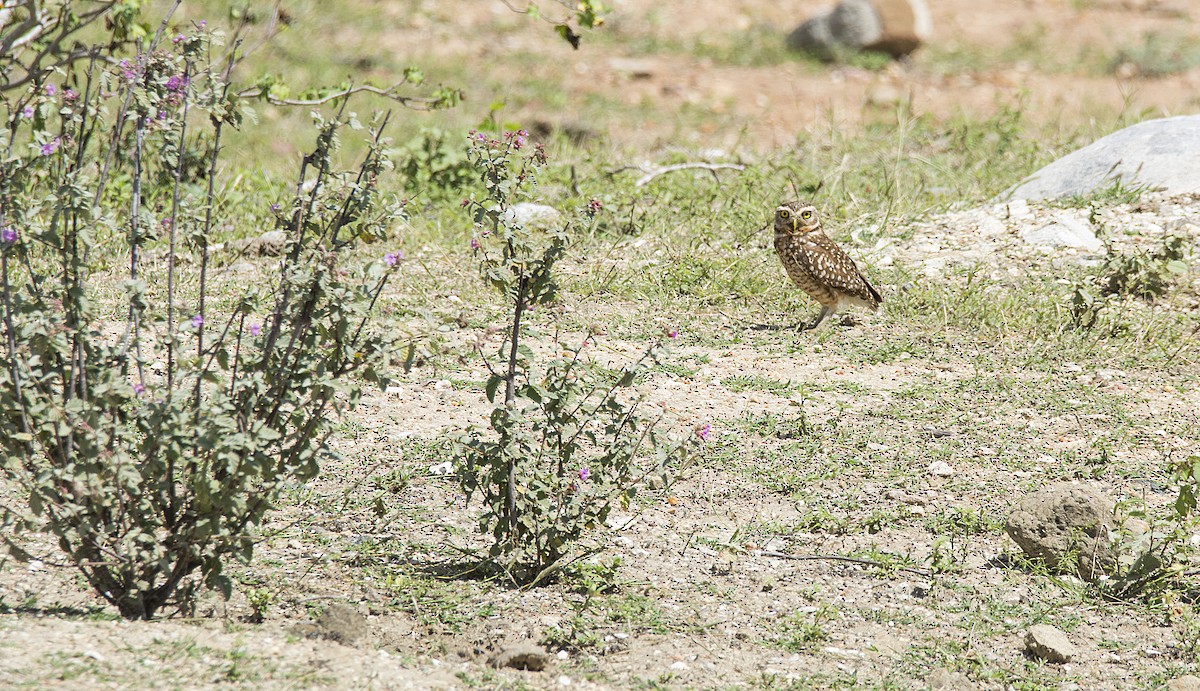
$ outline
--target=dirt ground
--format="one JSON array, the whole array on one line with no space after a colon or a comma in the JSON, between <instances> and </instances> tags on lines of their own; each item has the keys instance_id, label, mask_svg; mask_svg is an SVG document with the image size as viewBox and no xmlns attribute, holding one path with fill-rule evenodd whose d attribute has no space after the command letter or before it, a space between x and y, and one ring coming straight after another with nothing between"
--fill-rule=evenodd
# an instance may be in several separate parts
<instances>
[{"instance_id":1,"label":"dirt ground","mask_svg":"<svg viewBox=\"0 0 1200 691\"><path fill-rule=\"evenodd\" d=\"M909 60L876 72L852 67L816 68L806 61L738 67L736 56L757 50L757 35L776 41L828 2L745 0L704 4L701 12L688 0L612 2L613 16L600 38L585 39L584 50L572 51L564 44L545 40L545 27L513 15L503 4L493 2L490 12L477 2L430 0L394 4L388 18L397 24L383 38L392 54L418 60L430 51L441 57L475 61L503 74L505 60L515 55L534 55L514 77L534 78L560 89L563 106L556 109L536 100L520 104L516 117L600 130L618 144L638 148L685 143L691 146L770 149L792 145L799 134L832 128L849 130L900 108L915 116L926 115L942 120L961 114L988 116L1002 106L1019 104L1032 121L1049 125L1096 121L1101 129L1123 114L1176 115L1195 111L1200 104L1200 69L1146 79L1131 65L1109 65L1117 48L1140 46L1144 36L1160 36L1194 43L1200 39L1194 8L1188 2L1027 0L929 0L934 35ZM590 97L599 94L619 101L636 112L609 117L588 107ZM713 47L723 59L689 54L684 48L697 45ZM640 46L674 47L648 56ZM505 98L499 89L486 98Z\"/></svg>"},{"instance_id":2,"label":"dirt ground","mask_svg":"<svg viewBox=\"0 0 1200 691\"><path fill-rule=\"evenodd\" d=\"M1166 454L1194 451L1200 396L1195 384L1195 349L1163 367L1120 361L1107 368L1019 361L981 363L980 352L926 335L889 335L867 319L819 341L789 332L752 333L739 321L707 313L708 327L724 334L747 332L744 343L712 347L683 329L676 355L695 366L689 376L656 372L643 391L683 425L711 420L716 462L693 466L668 490L650 490L645 508L610 519L606 557L620 556L618 600L589 611L583 595L561 587L517 591L468 580L430 586L424 568L446 560L437 550L448 540L472 544L474 526L450 480L427 471L439 458L410 459L406 483L387 484L387 464L413 442L429 442L451 426L480 422L488 411L478 392L420 371L366 401L337 445L345 459L288 498L230 603L206 597L193 620L116 622L71 571L46 560L0 565L0 686L34 688L831 688L927 688L936 669L972 669L971 688L1158 689L1165 680L1194 669L1178 627L1141 609L1085 599L1072 579L1035 579L1011 563L1014 546L997 530L980 530L951 545L960 570L938 575L829 560L789 561L766 555L763 550L818 556L878 551L928 564L942 523L963 516L1003 517L1016 496L1059 480L1089 482L1115 497L1163 506L1174 497L1149 479ZM566 105L548 113L536 103L519 104L522 114L571 124L594 92L641 108L639 119L592 122L619 146L784 147L806 130L860 126L877 110L905 102L915 115L989 114L1005 103L1023 102L1034 122L1078 122L1136 112L1182 114L1200 107L1200 67L1153 80L1118 69L1118 75L1081 74L1046 64L1077 64L1083 48L1131 44L1148 32L1200 38L1198 8L1187 2L931 0L938 56L875 71L792 62L749 68L671 53L646 57L622 46L708 37L735 42L764 24L788 30L823 3L767 0L696 4L685 0L612 0L611 36L573 53L495 1L414 0L379 4L380 17L397 25L382 51L483 60L517 50L542 54L530 74L560 84ZM1002 279L1082 260L1072 249L1032 251L1017 239L1019 229L1056 211L1036 206L1022 219L997 209L933 218L899 233L905 239L868 249L873 264L902 263L937 281L947 265L977 264ZM1200 201L1162 198L1144 209L1112 208L1129 243L1153 242L1174 231L1200 241ZM1080 653L1070 664L1053 666L1026 659L1020 640L1026 626L1039 620L1065 627ZM739 426L767 420L828 431L764 456ZM1035 44L1032 57L966 70L942 70L955 52L969 46L1007 52L1023 38ZM498 650L538 642L548 649L547 671L493 670L486 662ZM1102 483L1089 475L1090 451L1118 416L1129 432ZM263 623L250 623L246 591L265 586L276 595ZM355 612L347 624L322 623L317 613L337 603ZM953 472L940 476L911 458L945 458ZM358 497L391 491L382 517ZM731 385L748 378L789 384L776 390ZM872 362L847 354L852 347L891 353ZM612 338L606 345L614 353L633 353L642 346ZM27 546L35 554L55 554L47 542ZM877 413L904 408L901 418Z\"/></svg>"}]
</instances>

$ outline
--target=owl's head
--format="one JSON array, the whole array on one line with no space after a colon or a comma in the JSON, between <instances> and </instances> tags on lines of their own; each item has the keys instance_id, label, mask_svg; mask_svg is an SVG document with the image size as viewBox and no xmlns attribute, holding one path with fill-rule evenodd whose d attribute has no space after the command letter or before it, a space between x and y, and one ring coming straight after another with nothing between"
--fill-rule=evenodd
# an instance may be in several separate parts
<instances>
[{"instance_id":1,"label":"owl's head","mask_svg":"<svg viewBox=\"0 0 1200 691\"><path fill-rule=\"evenodd\" d=\"M790 201L782 204L776 208L774 220L774 228L776 233L782 233L790 235L802 235L820 229L820 220L817 208L810 203L803 201Z\"/></svg>"}]
</instances>

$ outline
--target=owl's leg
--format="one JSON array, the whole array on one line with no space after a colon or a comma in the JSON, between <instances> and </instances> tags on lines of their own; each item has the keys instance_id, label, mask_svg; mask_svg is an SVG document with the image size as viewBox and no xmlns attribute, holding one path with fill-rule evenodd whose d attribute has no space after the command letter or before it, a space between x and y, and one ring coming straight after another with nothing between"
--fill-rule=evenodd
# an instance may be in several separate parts
<instances>
[{"instance_id":1,"label":"owl's leg","mask_svg":"<svg viewBox=\"0 0 1200 691\"><path fill-rule=\"evenodd\" d=\"M805 330L815 330L834 312L828 307L823 305L820 311L811 323L805 326Z\"/></svg>"}]
</instances>

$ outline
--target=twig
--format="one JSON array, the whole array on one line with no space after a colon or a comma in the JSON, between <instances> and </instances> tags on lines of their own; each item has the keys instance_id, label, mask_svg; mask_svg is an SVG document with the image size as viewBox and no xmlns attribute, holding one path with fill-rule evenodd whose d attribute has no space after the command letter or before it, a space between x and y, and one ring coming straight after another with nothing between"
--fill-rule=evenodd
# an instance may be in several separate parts
<instances>
[{"instance_id":1,"label":"twig","mask_svg":"<svg viewBox=\"0 0 1200 691\"><path fill-rule=\"evenodd\" d=\"M635 187L640 187L644 186L654 179L662 175L680 170L695 169L700 169L712 171L715 175L717 170L726 169L730 169L739 171L744 170L744 166L740 164L691 162L661 167L649 172L635 182Z\"/></svg>"},{"instance_id":2,"label":"twig","mask_svg":"<svg viewBox=\"0 0 1200 691\"><path fill-rule=\"evenodd\" d=\"M444 100L437 98L409 97L400 95L394 92L407 82L401 81L388 88L383 88L367 85L361 85L352 87L314 99L287 99L274 97L269 94L262 94L262 89L258 88L245 89L235 94L239 98L245 98L263 95L266 101L274 105L293 106L316 106L361 92L371 93L385 97L411 108L431 110Z\"/></svg>"},{"instance_id":3,"label":"twig","mask_svg":"<svg viewBox=\"0 0 1200 691\"><path fill-rule=\"evenodd\" d=\"M839 561L862 565L872 566L883 569L894 569L927 578L932 575L927 571L903 566L890 566L874 560L838 555L793 555L770 550L760 550L751 553L765 556L793 560L814 560Z\"/></svg>"}]
</instances>

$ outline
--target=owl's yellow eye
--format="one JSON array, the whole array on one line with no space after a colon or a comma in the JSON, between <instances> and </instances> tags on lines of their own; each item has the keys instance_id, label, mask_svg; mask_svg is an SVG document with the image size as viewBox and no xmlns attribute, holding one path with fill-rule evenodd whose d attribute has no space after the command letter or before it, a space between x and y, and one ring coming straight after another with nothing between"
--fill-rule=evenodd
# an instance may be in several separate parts
<instances>
[{"instance_id":1,"label":"owl's yellow eye","mask_svg":"<svg viewBox=\"0 0 1200 691\"><path fill-rule=\"evenodd\" d=\"M812 219L814 213L810 210L806 210L801 213L802 220L808 221Z\"/></svg>"},{"instance_id":2,"label":"owl's yellow eye","mask_svg":"<svg viewBox=\"0 0 1200 691\"><path fill-rule=\"evenodd\" d=\"M791 215L789 209L780 209L779 213L781 218L785 220L789 219Z\"/></svg>"}]
</instances>

